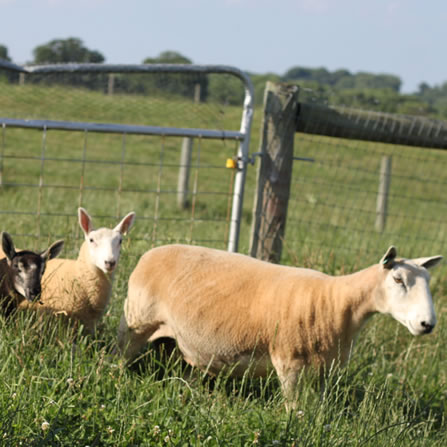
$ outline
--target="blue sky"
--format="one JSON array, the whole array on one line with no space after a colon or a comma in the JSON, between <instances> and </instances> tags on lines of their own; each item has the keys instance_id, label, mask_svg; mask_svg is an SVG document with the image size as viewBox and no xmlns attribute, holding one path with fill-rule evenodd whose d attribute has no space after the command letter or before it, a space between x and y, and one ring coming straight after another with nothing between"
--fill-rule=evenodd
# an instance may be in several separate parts
<instances>
[{"instance_id":1,"label":"blue sky","mask_svg":"<svg viewBox=\"0 0 447 447\"><path fill-rule=\"evenodd\" d=\"M55 38L79 37L89 49L101 51L108 63L140 63L147 57L153 57L166 50L178 51L198 64L225 64L256 73L273 72L282 75L287 69L298 65L311 68L324 67L330 70L345 68L354 73L361 71L395 74L403 80L403 92L415 92L422 81L434 86L447 81L447 61L444 47L447 35L447 0L167 0L0 0L0 43L6 45L14 62L21 63L32 60L32 49Z\"/></svg>"}]
</instances>

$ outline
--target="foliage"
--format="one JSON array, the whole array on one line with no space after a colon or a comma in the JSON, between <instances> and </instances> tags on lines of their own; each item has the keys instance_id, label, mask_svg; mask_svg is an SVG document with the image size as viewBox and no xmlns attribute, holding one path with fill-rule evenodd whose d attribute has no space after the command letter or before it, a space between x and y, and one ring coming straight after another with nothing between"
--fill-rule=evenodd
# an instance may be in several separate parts
<instances>
[{"instance_id":1,"label":"foliage","mask_svg":"<svg viewBox=\"0 0 447 447\"><path fill-rule=\"evenodd\" d=\"M3 59L10 62L11 60L11 59L8 54L8 48L5 46L1 44L0 45L0 59Z\"/></svg>"},{"instance_id":2,"label":"foliage","mask_svg":"<svg viewBox=\"0 0 447 447\"><path fill-rule=\"evenodd\" d=\"M420 83L419 90L415 96L421 100L422 102L426 103L439 114L442 118L447 119L447 82L445 82L439 86L430 87L427 83Z\"/></svg>"},{"instance_id":3,"label":"foliage","mask_svg":"<svg viewBox=\"0 0 447 447\"><path fill-rule=\"evenodd\" d=\"M158 56L154 58L150 57L146 58L143 62L145 64L154 64L158 63L173 64L192 64L192 61L188 58L177 52L173 51L163 51Z\"/></svg>"},{"instance_id":4,"label":"foliage","mask_svg":"<svg viewBox=\"0 0 447 447\"><path fill-rule=\"evenodd\" d=\"M38 46L33 50L34 58L33 63L38 65L43 64L73 63L102 63L105 59L101 53L95 50L91 50L86 47L80 39L71 37L66 39L55 39L45 44ZM67 85L86 87L90 89L97 89L105 83L105 75L98 76L93 74L77 73L67 73L63 76L59 76L58 79L52 79L45 75L36 74L28 76L29 82L36 83L59 83Z\"/></svg>"},{"instance_id":5,"label":"foliage","mask_svg":"<svg viewBox=\"0 0 447 447\"><path fill-rule=\"evenodd\" d=\"M352 74L347 70L343 69L330 72L324 68L319 68L315 69L296 66L290 69L282 76L282 81L315 81L320 84L328 85L338 90L345 89L390 89L398 93L401 86L401 81L399 77L393 75L383 74L378 75L365 72L360 72L356 74Z\"/></svg>"},{"instance_id":6,"label":"foliage","mask_svg":"<svg viewBox=\"0 0 447 447\"><path fill-rule=\"evenodd\" d=\"M13 83L17 82L19 77L18 74L10 70L4 70L0 69L0 83L4 82L8 82ZM7 62L11 62L11 59L8 53L8 48L0 43L0 60L3 60Z\"/></svg>"},{"instance_id":7,"label":"foliage","mask_svg":"<svg viewBox=\"0 0 447 447\"><path fill-rule=\"evenodd\" d=\"M89 49L85 47L81 39L72 37L65 39L55 39L45 44L37 46L33 51L35 64L73 63L71 62L82 63L101 63L105 61L104 56L98 51Z\"/></svg>"},{"instance_id":8,"label":"foliage","mask_svg":"<svg viewBox=\"0 0 447 447\"><path fill-rule=\"evenodd\" d=\"M188 97L192 99L196 97L200 101L206 101L208 94L208 76L199 74L187 76L189 77L173 74L153 74L149 76L143 74L131 76L124 74L115 75L115 91L121 93L129 93L155 96L160 95L178 95L184 97ZM154 58L150 57L144 59L143 64L192 64L191 60L179 53L174 51L164 51Z\"/></svg>"},{"instance_id":9,"label":"foliage","mask_svg":"<svg viewBox=\"0 0 447 447\"><path fill-rule=\"evenodd\" d=\"M386 112L447 118L447 82L440 86L431 86L424 82L420 84L419 91L412 94L401 94L400 90L402 83L400 77L390 74L377 74L365 72L352 73L345 69L330 71L324 67L316 68L293 66L282 75L274 73L250 74L254 87L256 104L262 104L266 81L297 83L300 87L300 101L340 104ZM244 91L236 79L199 75L188 78L172 75L130 76L126 74L114 74L114 93L137 94L153 96L170 94L202 101L210 101L237 106L243 101ZM45 44L37 46L34 51L34 64L80 62L102 63L106 58L98 51L88 49L79 38L70 37L66 39L55 39ZM105 75L93 77L87 74L71 74L64 77L63 83L95 89L107 89L108 81ZM154 57L144 58L143 64L192 64L193 60L176 51L167 50ZM11 60L5 45L0 45L0 58ZM18 76L7 73L2 76L12 82L17 82ZM41 76L35 75L29 78L33 83L44 82Z\"/></svg>"}]
</instances>

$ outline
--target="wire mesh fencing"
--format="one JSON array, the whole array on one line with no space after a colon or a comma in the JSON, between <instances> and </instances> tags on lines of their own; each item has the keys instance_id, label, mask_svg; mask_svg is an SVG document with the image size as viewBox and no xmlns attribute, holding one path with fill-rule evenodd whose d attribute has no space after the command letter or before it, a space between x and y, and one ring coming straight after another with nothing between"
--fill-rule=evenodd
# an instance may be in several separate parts
<instances>
[{"instance_id":1,"label":"wire mesh fencing","mask_svg":"<svg viewBox=\"0 0 447 447\"><path fill-rule=\"evenodd\" d=\"M62 237L69 243L80 238L75 209L83 205L92 215L96 225L112 226L119 217L133 210L137 213L138 224L132 231L132 237L147 247L170 242L182 242L227 248L235 221L235 197L241 198L243 192L235 191L237 177L245 168L249 132L251 107L250 86L242 74L227 67L186 67L108 66L98 70L94 66L69 65L65 66L0 68L0 184L2 229L16 236L21 246L42 245L44 240Z\"/></svg>"},{"instance_id":2,"label":"wire mesh fencing","mask_svg":"<svg viewBox=\"0 0 447 447\"><path fill-rule=\"evenodd\" d=\"M343 116L343 126L328 118L327 112L313 113L305 133L296 133L294 144L294 163L283 254L297 264L321 264L327 270L329 265L366 265L378 261L389 245L395 245L402 257L416 257L447 253L447 204L445 197L447 178L445 173L446 153L442 148L447 146L445 122L412 116L403 116L355 110L345 107L339 110Z\"/></svg>"}]
</instances>

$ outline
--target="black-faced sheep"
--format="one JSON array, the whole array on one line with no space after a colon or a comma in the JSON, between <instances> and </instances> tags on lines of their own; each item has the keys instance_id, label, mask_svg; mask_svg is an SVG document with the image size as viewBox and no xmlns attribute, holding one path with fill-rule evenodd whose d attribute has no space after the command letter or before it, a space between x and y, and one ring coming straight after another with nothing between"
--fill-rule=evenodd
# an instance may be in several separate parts
<instances>
[{"instance_id":1,"label":"black-faced sheep","mask_svg":"<svg viewBox=\"0 0 447 447\"><path fill-rule=\"evenodd\" d=\"M47 261L57 256L63 248L64 241L58 241L54 243L46 250L40 253L27 250L16 251L11 237L7 232L2 232L2 247L5 258L0 260L0 299L2 314L8 316L19 307L22 302L34 302L40 297L41 291L41 280L47 264Z\"/></svg>"}]
</instances>

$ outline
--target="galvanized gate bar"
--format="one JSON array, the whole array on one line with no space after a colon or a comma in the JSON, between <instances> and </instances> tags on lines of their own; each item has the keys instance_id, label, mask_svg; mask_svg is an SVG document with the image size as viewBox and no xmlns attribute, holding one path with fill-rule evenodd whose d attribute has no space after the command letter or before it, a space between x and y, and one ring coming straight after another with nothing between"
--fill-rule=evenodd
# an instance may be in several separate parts
<instances>
[{"instance_id":1,"label":"galvanized gate bar","mask_svg":"<svg viewBox=\"0 0 447 447\"><path fill-rule=\"evenodd\" d=\"M57 121L53 120L35 120L15 119L0 117L0 123L10 127L16 127L27 128L64 130L97 132L110 133L120 133L146 135L156 135L180 137L198 137L206 139L222 139L243 140L245 136L242 132L186 128L177 128L152 126L132 125L110 124L82 122Z\"/></svg>"}]
</instances>

